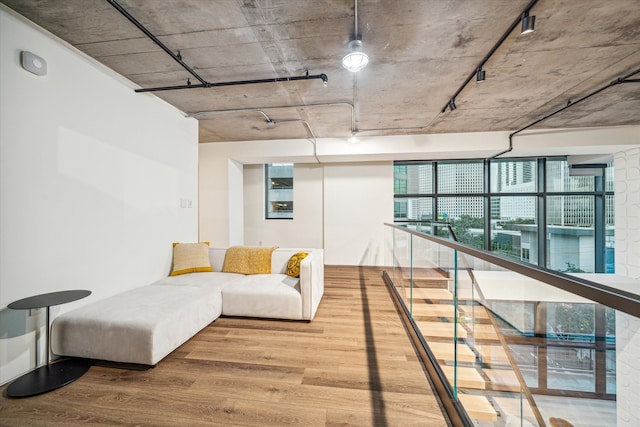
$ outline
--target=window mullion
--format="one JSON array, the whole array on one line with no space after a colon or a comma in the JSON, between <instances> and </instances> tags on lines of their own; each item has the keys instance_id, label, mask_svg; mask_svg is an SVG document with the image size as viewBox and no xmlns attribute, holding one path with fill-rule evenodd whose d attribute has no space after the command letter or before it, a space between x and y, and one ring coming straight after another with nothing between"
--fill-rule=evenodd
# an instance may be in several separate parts
<instances>
[{"instance_id":1,"label":"window mullion","mask_svg":"<svg viewBox=\"0 0 640 427\"><path fill-rule=\"evenodd\" d=\"M484 249L490 252L491 248L491 195L490 160L488 159L484 161L483 169L484 177L483 191L484 195Z\"/></svg>"},{"instance_id":2,"label":"window mullion","mask_svg":"<svg viewBox=\"0 0 640 427\"><path fill-rule=\"evenodd\" d=\"M538 240L537 244L538 258L538 266L547 268L547 204L546 167L546 158L540 158L537 162L537 181L536 185L537 197L537 205L536 220L538 224Z\"/></svg>"},{"instance_id":3,"label":"window mullion","mask_svg":"<svg viewBox=\"0 0 640 427\"><path fill-rule=\"evenodd\" d=\"M605 210L605 188L604 181L605 171L603 166L602 176L595 176L594 179L595 190L594 211L594 229L595 263L595 273L605 273L605 231L606 227ZM601 247L601 251L597 249Z\"/></svg>"}]
</instances>

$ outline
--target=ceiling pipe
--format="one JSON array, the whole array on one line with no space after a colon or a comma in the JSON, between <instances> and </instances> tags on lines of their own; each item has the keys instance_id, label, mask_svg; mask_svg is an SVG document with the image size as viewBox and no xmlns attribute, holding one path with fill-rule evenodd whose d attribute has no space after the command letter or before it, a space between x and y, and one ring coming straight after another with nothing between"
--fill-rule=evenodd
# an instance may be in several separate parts
<instances>
[{"instance_id":1,"label":"ceiling pipe","mask_svg":"<svg viewBox=\"0 0 640 427\"><path fill-rule=\"evenodd\" d=\"M355 112L353 104L345 101L341 101L337 102L320 103L306 104L299 104L280 106L254 107L233 109L211 110L196 112L187 114L187 117L192 117L196 118L202 115L240 112L255 111L261 112L268 119L270 119L266 115L263 110L275 109L298 108L332 106L348 106L351 110L351 128L353 133L355 130Z\"/></svg>"},{"instance_id":2,"label":"ceiling pipe","mask_svg":"<svg viewBox=\"0 0 640 427\"><path fill-rule=\"evenodd\" d=\"M636 83L640 82L640 79L628 79L636 74L640 73L640 68L622 77L620 77L606 85L574 101L569 100L565 106L536 120L528 125L513 132L509 136L509 145L507 149L489 158L490 159L494 159L513 150L513 137L520 133L561 112L605 90L622 83Z\"/></svg>"},{"instance_id":3,"label":"ceiling pipe","mask_svg":"<svg viewBox=\"0 0 640 427\"><path fill-rule=\"evenodd\" d=\"M208 83L190 67L182 61L181 57L172 52L169 48L156 37L145 27L131 15L115 0L107 0L107 2L113 6L117 10L146 35L150 39L161 48L194 77L199 80L203 84Z\"/></svg>"},{"instance_id":4,"label":"ceiling pipe","mask_svg":"<svg viewBox=\"0 0 640 427\"><path fill-rule=\"evenodd\" d=\"M512 23L508 29L474 69L467 78L444 106L441 110L443 114L450 106L450 100L455 99L473 78L477 77L478 70L482 68L489 59L518 25L521 21L524 15L527 14L534 7L538 0L531 0L529 4L525 8Z\"/></svg>"},{"instance_id":5,"label":"ceiling pipe","mask_svg":"<svg viewBox=\"0 0 640 427\"><path fill-rule=\"evenodd\" d=\"M248 80L225 82L220 82L214 83L206 82L202 84L192 84L160 87L135 89L135 92L151 92L186 89L206 88L241 85L268 83L282 82L306 80L317 79L321 79L325 88L328 84L328 78L326 74L322 73L323 74L288 77L284 77L261 79Z\"/></svg>"},{"instance_id":6,"label":"ceiling pipe","mask_svg":"<svg viewBox=\"0 0 640 427\"><path fill-rule=\"evenodd\" d=\"M310 141L313 146L313 155L319 165L321 163L317 155L317 139L311 127L307 121L303 119L286 119L275 121L273 120L262 111L258 111L268 120L266 122L268 126L274 126L281 123L301 122L307 129L311 135L312 139Z\"/></svg>"},{"instance_id":7,"label":"ceiling pipe","mask_svg":"<svg viewBox=\"0 0 640 427\"><path fill-rule=\"evenodd\" d=\"M363 133L379 131L414 131L427 129L439 115L434 118L430 123L424 126L404 127L374 128L358 128L356 131L355 109L352 103L345 101L341 101L339 102L318 103L310 104L299 104L279 106L258 107L238 108L234 109L210 110L201 111L187 114L187 117L192 117L196 118L200 116L210 114L233 113L252 111L258 111L265 115L261 110L295 108L314 107L329 106L348 106L351 110L351 115L352 129L351 133L361 134Z\"/></svg>"},{"instance_id":8,"label":"ceiling pipe","mask_svg":"<svg viewBox=\"0 0 640 427\"><path fill-rule=\"evenodd\" d=\"M228 86L280 82L317 79L321 79L325 88L328 84L328 78L326 74L309 75L307 71L306 76L286 77L237 81L213 83L207 81L188 65L183 61L179 52L176 54L170 49L127 11L115 0L106 0L111 5L140 30L151 40L169 55L175 61L200 82L200 84L191 84L188 79L186 85L169 86L150 88L135 89L135 92L150 92L174 90Z\"/></svg>"}]
</instances>

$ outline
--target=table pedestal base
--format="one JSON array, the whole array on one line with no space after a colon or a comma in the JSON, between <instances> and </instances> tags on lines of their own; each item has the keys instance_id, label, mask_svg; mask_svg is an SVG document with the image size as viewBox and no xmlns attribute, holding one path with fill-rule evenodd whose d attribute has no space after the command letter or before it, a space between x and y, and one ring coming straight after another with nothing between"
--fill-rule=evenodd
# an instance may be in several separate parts
<instances>
[{"instance_id":1,"label":"table pedestal base","mask_svg":"<svg viewBox=\"0 0 640 427\"><path fill-rule=\"evenodd\" d=\"M91 365L90 361L83 359L65 359L38 368L21 376L9 385L6 391L8 397L26 397L33 396L51 391L64 386L78 379L88 371Z\"/></svg>"}]
</instances>

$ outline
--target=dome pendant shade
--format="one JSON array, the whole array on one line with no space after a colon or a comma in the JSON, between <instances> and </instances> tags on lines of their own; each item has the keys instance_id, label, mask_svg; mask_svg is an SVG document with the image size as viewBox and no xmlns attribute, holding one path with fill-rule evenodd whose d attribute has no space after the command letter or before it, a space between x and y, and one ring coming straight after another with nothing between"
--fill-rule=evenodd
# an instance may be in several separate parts
<instances>
[{"instance_id":1,"label":"dome pendant shade","mask_svg":"<svg viewBox=\"0 0 640 427\"><path fill-rule=\"evenodd\" d=\"M369 61L368 57L362 50L362 40L353 40L348 44L350 51L348 54L343 57L342 62L343 67L352 72L357 72L366 67Z\"/></svg>"}]
</instances>

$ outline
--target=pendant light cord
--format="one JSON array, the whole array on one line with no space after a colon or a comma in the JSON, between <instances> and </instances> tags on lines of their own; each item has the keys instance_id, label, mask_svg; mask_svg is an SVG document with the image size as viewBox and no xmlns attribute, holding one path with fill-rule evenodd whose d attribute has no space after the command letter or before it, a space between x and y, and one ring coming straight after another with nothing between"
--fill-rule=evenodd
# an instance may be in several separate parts
<instances>
[{"instance_id":1,"label":"pendant light cord","mask_svg":"<svg viewBox=\"0 0 640 427\"><path fill-rule=\"evenodd\" d=\"M354 0L354 22L355 32L354 37L355 39L359 39L358 26L358 1L356 0Z\"/></svg>"}]
</instances>

